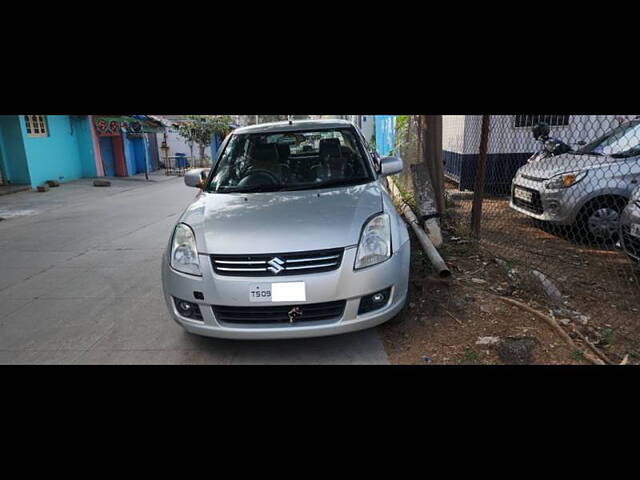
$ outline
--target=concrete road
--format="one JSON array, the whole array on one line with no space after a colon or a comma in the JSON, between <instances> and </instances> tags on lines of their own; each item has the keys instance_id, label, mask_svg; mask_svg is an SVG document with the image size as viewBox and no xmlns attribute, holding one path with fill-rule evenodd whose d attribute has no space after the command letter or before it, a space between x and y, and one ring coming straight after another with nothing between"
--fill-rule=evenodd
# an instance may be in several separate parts
<instances>
[{"instance_id":1,"label":"concrete road","mask_svg":"<svg viewBox=\"0 0 640 480\"><path fill-rule=\"evenodd\" d=\"M23 192L0 196L0 262L0 363L175 364L285 364L294 363L317 364L356 364L387 363L387 358L376 329L337 336L311 339L243 342L196 337L185 333L168 315L161 291L160 270L161 255L176 219L196 193L195 189L186 187L180 178L153 175L152 182L127 179L113 179L111 187L93 187L88 179L65 184L46 193Z\"/></svg>"}]
</instances>

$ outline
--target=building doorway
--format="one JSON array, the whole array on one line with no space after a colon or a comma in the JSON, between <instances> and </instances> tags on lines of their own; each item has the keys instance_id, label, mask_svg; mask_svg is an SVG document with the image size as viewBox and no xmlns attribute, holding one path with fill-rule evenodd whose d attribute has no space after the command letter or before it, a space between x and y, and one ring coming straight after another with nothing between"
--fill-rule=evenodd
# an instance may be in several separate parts
<instances>
[{"instance_id":1,"label":"building doorway","mask_svg":"<svg viewBox=\"0 0 640 480\"><path fill-rule=\"evenodd\" d=\"M116 176L115 161L112 137L108 136L99 137L100 152L102 160L104 172L104 176Z\"/></svg>"}]
</instances>

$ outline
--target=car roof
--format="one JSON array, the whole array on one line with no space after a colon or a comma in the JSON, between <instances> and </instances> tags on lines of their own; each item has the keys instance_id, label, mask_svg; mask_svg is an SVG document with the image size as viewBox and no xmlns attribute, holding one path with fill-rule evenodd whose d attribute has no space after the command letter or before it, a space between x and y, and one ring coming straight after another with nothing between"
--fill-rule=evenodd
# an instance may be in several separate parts
<instances>
[{"instance_id":1,"label":"car roof","mask_svg":"<svg viewBox=\"0 0 640 480\"><path fill-rule=\"evenodd\" d=\"M256 133L270 133L294 131L329 129L351 127L355 125L352 122L340 119L320 119L318 120L297 120L278 122L259 124L238 128L233 131L233 134Z\"/></svg>"}]
</instances>

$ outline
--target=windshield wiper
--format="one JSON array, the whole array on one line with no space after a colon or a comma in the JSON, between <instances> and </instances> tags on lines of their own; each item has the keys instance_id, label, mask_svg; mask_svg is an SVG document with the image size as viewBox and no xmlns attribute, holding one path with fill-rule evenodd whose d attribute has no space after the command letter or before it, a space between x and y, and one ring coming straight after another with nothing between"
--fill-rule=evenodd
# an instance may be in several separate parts
<instances>
[{"instance_id":1,"label":"windshield wiper","mask_svg":"<svg viewBox=\"0 0 640 480\"><path fill-rule=\"evenodd\" d=\"M577 155L587 155L598 156L602 156L603 154L598 152L590 151L587 152L579 150L577 150L573 152L568 152Z\"/></svg>"},{"instance_id":2,"label":"windshield wiper","mask_svg":"<svg viewBox=\"0 0 640 480\"><path fill-rule=\"evenodd\" d=\"M634 157L640 155L640 149L635 148L624 152L622 152L615 154L608 155L611 157L614 158L623 158Z\"/></svg>"},{"instance_id":3,"label":"windshield wiper","mask_svg":"<svg viewBox=\"0 0 640 480\"><path fill-rule=\"evenodd\" d=\"M328 182L310 184L297 187L286 188L287 191L291 191L313 189L318 189L334 187L345 186L352 186L361 184L371 181L367 178L361 178L359 179L344 179L328 181Z\"/></svg>"},{"instance_id":4,"label":"windshield wiper","mask_svg":"<svg viewBox=\"0 0 640 480\"><path fill-rule=\"evenodd\" d=\"M216 193L247 193L266 192L270 192L279 191L283 190L286 186L281 184L273 184L269 185L259 185L243 187L227 188L223 190L217 190Z\"/></svg>"}]
</instances>

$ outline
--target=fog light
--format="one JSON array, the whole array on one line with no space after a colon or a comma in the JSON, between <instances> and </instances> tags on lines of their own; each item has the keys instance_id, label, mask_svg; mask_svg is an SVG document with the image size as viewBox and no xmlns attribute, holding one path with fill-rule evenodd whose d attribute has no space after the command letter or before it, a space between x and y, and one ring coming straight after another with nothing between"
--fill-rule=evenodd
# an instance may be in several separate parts
<instances>
[{"instance_id":1,"label":"fog light","mask_svg":"<svg viewBox=\"0 0 640 480\"><path fill-rule=\"evenodd\" d=\"M560 205L557 201L550 201L548 204L548 208L551 210L555 211L559 209Z\"/></svg>"},{"instance_id":2,"label":"fog light","mask_svg":"<svg viewBox=\"0 0 640 480\"><path fill-rule=\"evenodd\" d=\"M359 305L358 314L367 313L381 308L387 304L390 297L391 287L387 288L387 289L362 297Z\"/></svg>"},{"instance_id":3,"label":"fog light","mask_svg":"<svg viewBox=\"0 0 640 480\"><path fill-rule=\"evenodd\" d=\"M184 317L200 320L202 320L202 317L200 309L198 305L181 299L174 298L175 304L179 314Z\"/></svg>"},{"instance_id":4,"label":"fog light","mask_svg":"<svg viewBox=\"0 0 640 480\"><path fill-rule=\"evenodd\" d=\"M378 303L384 301L385 297L386 296L382 293L377 293L372 296L372 301L376 303Z\"/></svg>"}]
</instances>

